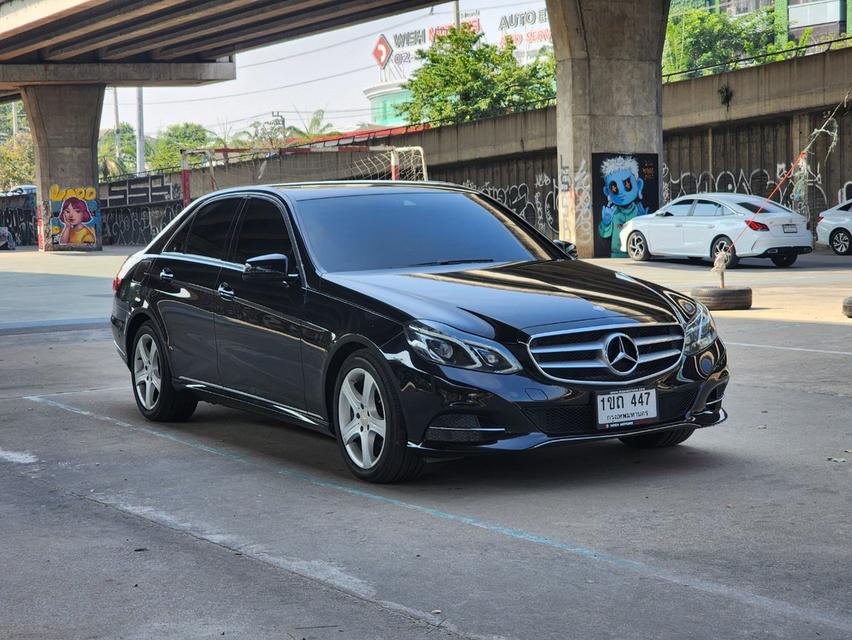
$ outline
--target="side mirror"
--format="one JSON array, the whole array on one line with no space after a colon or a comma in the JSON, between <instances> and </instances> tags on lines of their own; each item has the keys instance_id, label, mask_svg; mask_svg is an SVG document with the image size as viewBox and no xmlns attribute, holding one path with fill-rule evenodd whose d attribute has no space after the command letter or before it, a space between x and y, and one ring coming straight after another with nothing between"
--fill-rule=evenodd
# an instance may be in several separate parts
<instances>
[{"instance_id":1,"label":"side mirror","mask_svg":"<svg viewBox=\"0 0 852 640\"><path fill-rule=\"evenodd\" d=\"M293 274L289 273L289 260L288 256L281 254L267 254L248 259L244 267L243 280L280 280L286 282L290 282L298 279L298 274Z\"/></svg>"},{"instance_id":2,"label":"side mirror","mask_svg":"<svg viewBox=\"0 0 852 640\"><path fill-rule=\"evenodd\" d=\"M574 260L579 259L577 249L575 244L567 241L559 240L554 240L553 244L570 258Z\"/></svg>"}]
</instances>

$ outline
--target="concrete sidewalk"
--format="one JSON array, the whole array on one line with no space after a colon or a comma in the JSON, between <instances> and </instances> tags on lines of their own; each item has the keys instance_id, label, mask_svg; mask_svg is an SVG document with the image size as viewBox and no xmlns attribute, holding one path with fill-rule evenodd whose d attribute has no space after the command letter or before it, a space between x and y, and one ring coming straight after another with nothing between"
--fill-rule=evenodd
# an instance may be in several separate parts
<instances>
[{"instance_id":1,"label":"concrete sidewalk","mask_svg":"<svg viewBox=\"0 0 852 640\"><path fill-rule=\"evenodd\" d=\"M139 249L135 247L107 247L103 252L39 252L33 247L20 248L14 251L0 251L0 333L12 333L56 327L65 328L107 323L112 305L112 280L127 256Z\"/></svg>"}]
</instances>

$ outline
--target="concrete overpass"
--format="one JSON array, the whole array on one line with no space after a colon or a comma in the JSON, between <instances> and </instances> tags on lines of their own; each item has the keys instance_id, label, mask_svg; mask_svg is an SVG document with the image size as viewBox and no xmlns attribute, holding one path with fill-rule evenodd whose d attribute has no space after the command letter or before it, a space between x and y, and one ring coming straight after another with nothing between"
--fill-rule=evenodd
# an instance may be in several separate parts
<instances>
[{"instance_id":1,"label":"concrete overpass","mask_svg":"<svg viewBox=\"0 0 852 640\"><path fill-rule=\"evenodd\" d=\"M97 192L97 135L105 85L180 85L221 81L235 78L235 53L435 4L432 0L0 0L0 100L23 97L37 148L37 178L44 249L83 248L79 243L64 241L57 216L66 198ZM565 237L577 241L584 256L593 253L592 241L575 230L592 226L590 169L593 153L662 153L662 126L660 62L670 0L547 0L557 62L558 91L557 130L561 183L560 206L565 212ZM100 248L99 237L90 248Z\"/></svg>"}]
</instances>

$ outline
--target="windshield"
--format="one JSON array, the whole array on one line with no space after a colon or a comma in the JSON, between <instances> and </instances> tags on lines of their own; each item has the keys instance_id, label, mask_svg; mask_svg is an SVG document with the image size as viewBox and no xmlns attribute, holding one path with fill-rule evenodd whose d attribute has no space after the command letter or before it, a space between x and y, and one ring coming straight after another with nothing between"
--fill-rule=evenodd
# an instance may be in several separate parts
<instances>
[{"instance_id":1,"label":"windshield","mask_svg":"<svg viewBox=\"0 0 852 640\"><path fill-rule=\"evenodd\" d=\"M400 268L450 264L496 263L556 259L560 254L548 242L525 228L514 214L504 213L475 194L444 191L409 193L389 191L384 193L311 199L298 202L297 214L304 237L312 256L322 270L336 272Z\"/></svg>"}]
</instances>

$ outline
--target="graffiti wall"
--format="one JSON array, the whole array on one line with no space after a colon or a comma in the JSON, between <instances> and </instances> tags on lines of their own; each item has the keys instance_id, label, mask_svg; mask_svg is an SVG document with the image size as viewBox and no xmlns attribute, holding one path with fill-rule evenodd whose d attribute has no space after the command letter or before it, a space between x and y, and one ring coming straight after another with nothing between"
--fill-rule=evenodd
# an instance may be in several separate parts
<instances>
[{"instance_id":1,"label":"graffiti wall","mask_svg":"<svg viewBox=\"0 0 852 640\"><path fill-rule=\"evenodd\" d=\"M181 200L172 201L149 204L113 207L103 209L103 244L128 245L142 245L150 242L182 209Z\"/></svg>"},{"instance_id":2,"label":"graffiti wall","mask_svg":"<svg viewBox=\"0 0 852 640\"><path fill-rule=\"evenodd\" d=\"M101 221L96 188L94 186L82 187L63 187L52 185L49 192L50 217L42 236L45 242L55 246L89 248L96 246L101 233Z\"/></svg>"},{"instance_id":3,"label":"graffiti wall","mask_svg":"<svg viewBox=\"0 0 852 640\"><path fill-rule=\"evenodd\" d=\"M100 205L102 209L125 206L167 202L181 199L179 182L171 183L168 176L161 174L150 174L145 176L127 178L122 180L112 181L101 186Z\"/></svg>"},{"instance_id":4,"label":"graffiti wall","mask_svg":"<svg viewBox=\"0 0 852 640\"><path fill-rule=\"evenodd\" d=\"M34 195L0 196L0 227L8 229L17 246L36 245L38 241L36 225L36 208Z\"/></svg>"},{"instance_id":5,"label":"graffiti wall","mask_svg":"<svg viewBox=\"0 0 852 640\"><path fill-rule=\"evenodd\" d=\"M627 257L620 249L620 233L625 224L634 218L654 212L659 208L659 159L657 154L628 154L596 153L592 156L593 175L592 186L596 257Z\"/></svg>"},{"instance_id":6,"label":"graffiti wall","mask_svg":"<svg viewBox=\"0 0 852 640\"><path fill-rule=\"evenodd\" d=\"M542 155L492 162L485 162L450 168L438 167L430 169L430 179L452 182L479 190L507 206L549 238L557 238L559 229L558 206L560 191L560 179L557 171L555 155Z\"/></svg>"}]
</instances>

